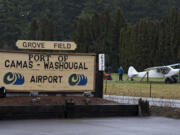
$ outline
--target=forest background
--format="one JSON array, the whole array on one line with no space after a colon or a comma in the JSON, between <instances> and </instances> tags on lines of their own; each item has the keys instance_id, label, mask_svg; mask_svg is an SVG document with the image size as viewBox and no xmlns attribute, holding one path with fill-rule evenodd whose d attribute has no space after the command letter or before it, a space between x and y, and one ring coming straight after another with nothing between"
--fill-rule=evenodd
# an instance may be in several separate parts
<instances>
[{"instance_id":1,"label":"forest background","mask_svg":"<svg viewBox=\"0 0 180 135\"><path fill-rule=\"evenodd\" d=\"M111 68L111 72L117 72L117 68L121 65L126 71L131 64L138 70L142 70L148 67L171 64L175 63L179 63L180 59L180 1L178 0L30 0L32 1L24 0L0 0L0 50L12 50L17 49L15 45L16 41L21 39L30 40L75 41L78 47L78 49L74 52L93 53L106 53L106 66Z\"/></svg>"}]
</instances>

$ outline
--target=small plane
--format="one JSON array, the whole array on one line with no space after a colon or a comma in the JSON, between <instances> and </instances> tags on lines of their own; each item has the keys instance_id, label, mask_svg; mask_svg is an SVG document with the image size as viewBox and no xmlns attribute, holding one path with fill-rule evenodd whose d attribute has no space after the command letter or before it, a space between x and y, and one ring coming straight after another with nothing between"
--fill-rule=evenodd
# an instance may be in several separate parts
<instances>
[{"instance_id":1,"label":"small plane","mask_svg":"<svg viewBox=\"0 0 180 135\"><path fill-rule=\"evenodd\" d=\"M127 81L129 77L132 81L134 79L132 78L138 77L143 79L139 80L142 81L145 77L154 78L165 78L165 83L177 83L177 76L179 76L180 74L180 69L177 69L174 67L179 66L180 66L180 63L176 63L178 64L166 65L168 66L163 66L151 67L144 70L146 71L141 72L137 72L135 68L132 66L129 67L128 72L128 76Z\"/></svg>"}]
</instances>

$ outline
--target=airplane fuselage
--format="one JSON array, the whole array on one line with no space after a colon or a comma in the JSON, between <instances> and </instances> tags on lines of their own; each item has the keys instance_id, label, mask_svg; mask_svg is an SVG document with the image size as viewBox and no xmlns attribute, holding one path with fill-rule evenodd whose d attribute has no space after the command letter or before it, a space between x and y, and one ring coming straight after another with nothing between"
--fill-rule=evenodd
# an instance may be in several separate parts
<instances>
[{"instance_id":1,"label":"airplane fuselage","mask_svg":"<svg viewBox=\"0 0 180 135\"><path fill-rule=\"evenodd\" d=\"M146 71L140 72L138 72L137 76L134 77L137 77L142 78L143 77L147 77L148 74L148 77L153 78L162 78L166 77L162 74L160 73L156 73L158 72L151 70L153 71L149 71L147 75L147 72Z\"/></svg>"},{"instance_id":2,"label":"airplane fuselage","mask_svg":"<svg viewBox=\"0 0 180 135\"><path fill-rule=\"evenodd\" d=\"M129 67L128 73L128 77L132 79L136 77L144 79L142 78L144 78L148 76L150 78L165 78L165 82L168 83L166 82L174 83L172 82L177 82L177 80L175 76L179 75L180 71L180 69L175 69L169 66L164 66L160 68L158 67L154 67L146 69L147 70L142 72L138 72L133 68L135 67L130 66L132 67Z\"/></svg>"}]
</instances>

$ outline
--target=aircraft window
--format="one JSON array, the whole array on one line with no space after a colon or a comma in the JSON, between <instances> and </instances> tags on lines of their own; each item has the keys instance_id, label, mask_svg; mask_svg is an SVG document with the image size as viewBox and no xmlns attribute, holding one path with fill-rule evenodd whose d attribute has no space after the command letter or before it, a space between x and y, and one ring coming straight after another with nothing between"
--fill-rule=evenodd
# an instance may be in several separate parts
<instances>
[{"instance_id":1,"label":"aircraft window","mask_svg":"<svg viewBox=\"0 0 180 135\"><path fill-rule=\"evenodd\" d=\"M166 67L162 68L157 69L157 72L159 72L163 74L168 74L170 70L170 68Z\"/></svg>"},{"instance_id":2,"label":"aircraft window","mask_svg":"<svg viewBox=\"0 0 180 135\"><path fill-rule=\"evenodd\" d=\"M180 67L180 65L176 65L171 67L174 69L179 69Z\"/></svg>"},{"instance_id":3,"label":"aircraft window","mask_svg":"<svg viewBox=\"0 0 180 135\"><path fill-rule=\"evenodd\" d=\"M162 71L158 68L157 71L159 73Z\"/></svg>"}]
</instances>

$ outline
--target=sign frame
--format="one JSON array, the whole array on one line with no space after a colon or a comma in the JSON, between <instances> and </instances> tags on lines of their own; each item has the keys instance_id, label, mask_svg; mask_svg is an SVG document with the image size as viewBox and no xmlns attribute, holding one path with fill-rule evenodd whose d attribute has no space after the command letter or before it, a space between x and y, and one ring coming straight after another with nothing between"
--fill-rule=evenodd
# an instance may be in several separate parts
<instances>
[{"instance_id":1,"label":"sign frame","mask_svg":"<svg viewBox=\"0 0 180 135\"><path fill-rule=\"evenodd\" d=\"M8 89L6 87L7 92L29 92L36 91L46 93L74 93L83 92L87 91L96 92L96 74L97 70L96 72L97 68L96 69L97 65L96 61L97 57L97 54L93 53L67 53L61 52L63 53L55 52L32 52L20 51L16 51L12 50L14 51L10 50L12 51L6 50L0 50L0 53L13 53L28 54L39 54L54 55L66 55L75 56L73 55L78 56L94 56L94 73L93 86L93 90L87 90L89 89L81 90L56 90L58 91L52 90L54 91L50 90L32 90L28 89L24 90L20 90Z\"/></svg>"}]
</instances>

